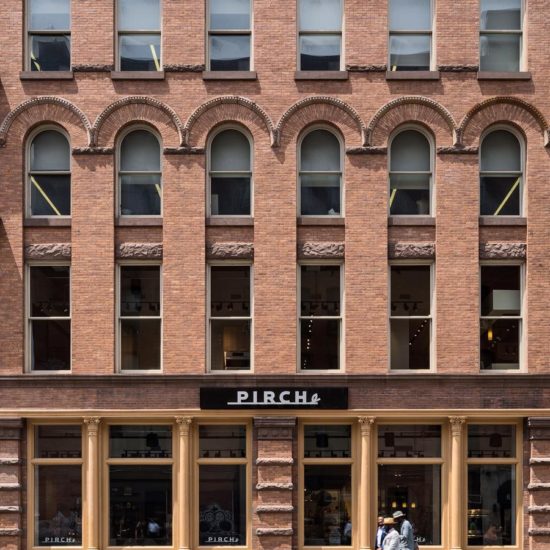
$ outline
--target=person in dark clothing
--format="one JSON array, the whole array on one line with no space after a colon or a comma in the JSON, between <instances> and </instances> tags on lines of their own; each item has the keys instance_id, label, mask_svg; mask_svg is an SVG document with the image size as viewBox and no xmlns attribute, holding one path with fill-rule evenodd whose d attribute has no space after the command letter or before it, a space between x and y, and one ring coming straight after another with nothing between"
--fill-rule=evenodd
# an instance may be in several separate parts
<instances>
[{"instance_id":1,"label":"person in dark clothing","mask_svg":"<svg viewBox=\"0 0 550 550\"><path fill-rule=\"evenodd\" d=\"M375 550L382 550L384 540L387 535L388 530L384 523L384 516L378 516L377 521L378 525L376 535L374 546Z\"/></svg>"}]
</instances>

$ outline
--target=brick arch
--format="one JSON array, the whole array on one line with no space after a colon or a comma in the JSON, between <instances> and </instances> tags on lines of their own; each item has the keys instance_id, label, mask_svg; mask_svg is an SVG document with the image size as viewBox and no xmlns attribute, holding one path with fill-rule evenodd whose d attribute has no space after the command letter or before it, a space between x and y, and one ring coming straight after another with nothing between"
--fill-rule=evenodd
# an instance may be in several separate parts
<instances>
[{"instance_id":1,"label":"brick arch","mask_svg":"<svg viewBox=\"0 0 550 550\"><path fill-rule=\"evenodd\" d=\"M366 127L359 113L347 103L339 99L326 96L312 96L301 100L293 104L280 118L275 129L273 142L274 146L278 146L283 142L288 142L292 137L297 136L309 125L316 122L327 122L337 127L345 138L347 143L351 143L358 138L360 146L365 144Z\"/></svg>"},{"instance_id":2,"label":"brick arch","mask_svg":"<svg viewBox=\"0 0 550 550\"><path fill-rule=\"evenodd\" d=\"M389 136L401 125L408 122L419 123L429 129L435 137L438 146L452 146L455 140L456 123L450 112L435 100L420 96L406 96L391 101L378 110L372 118L367 129L367 145L372 146L387 146Z\"/></svg>"},{"instance_id":3,"label":"brick arch","mask_svg":"<svg viewBox=\"0 0 550 550\"><path fill-rule=\"evenodd\" d=\"M157 129L162 138L164 147L179 147L183 140L183 125L179 117L173 109L164 103L153 98L142 96L131 96L119 100L108 106L98 117L92 129L93 147L112 147L120 130L130 124L138 122L145 122Z\"/></svg>"},{"instance_id":4,"label":"brick arch","mask_svg":"<svg viewBox=\"0 0 550 550\"><path fill-rule=\"evenodd\" d=\"M86 115L71 102L63 98L46 96L27 99L7 114L0 126L0 146L5 146L8 137L14 137L22 141L30 130L40 124L50 122L55 123L65 128L71 137L71 143L73 147L77 146L86 147L91 141L91 125Z\"/></svg>"},{"instance_id":5,"label":"brick arch","mask_svg":"<svg viewBox=\"0 0 550 550\"><path fill-rule=\"evenodd\" d=\"M476 105L464 116L457 131L460 144L466 146L479 146L480 135L491 125L499 122L510 123L518 127L525 135L534 134L542 135L544 145L549 146L549 126L544 116L536 107L521 99L513 97L492 97Z\"/></svg>"},{"instance_id":6,"label":"brick arch","mask_svg":"<svg viewBox=\"0 0 550 550\"><path fill-rule=\"evenodd\" d=\"M268 114L256 103L246 98L238 96L222 96L210 100L199 106L190 116L184 126L184 143L190 147L203 146L209 133L218 125L227 122L237 122L246 127L253 135L258 131L266 131L273 142L273 124Z\"/></svg>"}]
</instances>

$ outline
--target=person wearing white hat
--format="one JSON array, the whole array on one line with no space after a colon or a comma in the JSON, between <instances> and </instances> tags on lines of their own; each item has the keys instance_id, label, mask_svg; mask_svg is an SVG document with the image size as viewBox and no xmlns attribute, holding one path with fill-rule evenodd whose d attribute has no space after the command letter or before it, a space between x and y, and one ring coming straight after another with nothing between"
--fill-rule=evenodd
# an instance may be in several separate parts
<instances>
[{"instance_id":1,"label":"person wearing white hat","mask_svg":"<svg viewBox=\"0 0 550 550\"><path fill-rule=\"evenodd\" d=\"M392 517L387 517L389 518L384 518L384 525L388 530L387 534L384 539L382 548L385 550L399 550L400 546L400 536L398 532L395 528L396 522Z\"/></svg>"},{"instance_id":2,"label":"person wearing white hat","mask_svg":"<svg viewBox=\"0 0 550 550\"><path fill-rule=\"evenodd\" d=\"M405 514L401 511L397 511L392 514L393 519L400 525L400 541L399 550L415 550L415 544L412 524L407 520Z\"/></svg>"}]
</instances>

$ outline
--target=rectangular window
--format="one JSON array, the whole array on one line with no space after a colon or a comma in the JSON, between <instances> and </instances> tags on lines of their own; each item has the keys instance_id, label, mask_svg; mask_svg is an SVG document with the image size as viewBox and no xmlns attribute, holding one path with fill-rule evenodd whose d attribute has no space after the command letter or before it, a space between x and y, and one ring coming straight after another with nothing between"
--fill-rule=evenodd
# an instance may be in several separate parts
<instances>
[{"instance_id":1,"label":"rectangular window","mask_svg":"<svg viewBox=\"0 0 550 550\"><path fill-rule=\"evenodd\" d=\"M34 71L69 71L71 67L71 19L70 0L27 0L27 21L28 39L27 46L28 50L26 64L27 70Z\"/></svg>"},{"instance_id":2,"label":"rectangular window","mask_svg":"<svg viewBox=\"0 0 550 550\"><path fill-rule=\"evenodd\" d=\"M517 455L517 431L515 425L468 425L468 501L467 522L468 546L512 546L516 544L518 509L517 501L522 492L518 490L519 470L519 463Z\"/></svg>"},{"instance_id":3,"label":"rectangular window","mask_svg":"<svg viewBox=\"0 0 550 550\"><path fill-rule=\"evenodd\" d=\"M391 337L391 370L425 370L430 369L431 342L432 327L431 306L432 297L431 265L391 265L390 327Z\"/></svg>"},{"instance_id":4,"label":"rectangular window","mask_svg":"<svg viewBox=\"0 0 550 550\"><path fill-rule=\"evenodd\" d=\"M522 0L480 0L480 71L507 72L519 72L521 67L522 45L523 34L522 29Z\"/></svg>"},{"instance_id":5,"label":"rectangular window","mask_svg":"<svg viewBox=\"0 0 550 550\"><path fill-rule=\"evenodd\" d=\"M480 370L516 370L520 368L520 349L522 326L522 270L520 265L481 265L481 293L480 297L481 307L480 332Z\"/></svg>"},{"instance_id":6,"label":"rectangular window","mask_svg":"<svg viewBox=\"0 0 550 550\"><path fill-rule=\"evenodd\" d=\"M210 370L215 371L251 370L251 363L252 306L251 301L251 265L211 265L210 270L210 304L208 309L210 336Z\"/></svg>"},{"instance_id":7,"label":"rectangular window","mask_svg":"<svg viewBox=\"0 0 550 550\"><path fill-rule=\"evenodd\" d=\"M82 546L82 444L81 427L77 425L38 425L33 428L33 435L30 439L33 449L30 454L33 473L31 477L31 483L34 487L34 524L33 529L34 542L32 546L37 547L44 546L49 547ZM33 490L29 488L29 495L33 494Z\"/></svg>"},{"instance_id":8,"label":"rectangular window","mask_svg":"<svg viewBox=\"0 0 550 550\"><path fill-rule=\"evenodd\" d=\"M208 31L209 67L210 71L251 71L252 18L251 11L251 0L209 0Z\"/></svg>"},{"instance_id":9,"label":"rectangular window","mask_svg":"<svg viewBox=\"0 0 550 550\"><path fill-rule=\"evenodd\" d=\"M299 329L300 333L299 350L299 365L301 370L339 370L341 361L342 319L342 293L343 289L342 278L343 269L341 265L316 265L306 264L299 266L300 280L300 296Z\"/></svg>"},{"instance_id":10,"label":"rectangular window","mask_svg":"<svg viewBox=\"0 0 550 550\"><path fill-rule=\"evenodd\" d=\"M247 480L249 466L250 448L246 425L200 425L198 432L198 455L197 460L199 493L198 528L198 546L246 546L248 538L247 509L250 496L250 484Z\"/></svg>"},{"instance_id":11,"label":"rectangular window","mask_svg":"<svg viewBox=\"0 0 550 550\"><path fill-rule=\"evenodd\" d=\"M120 265L119 270L119 339L120 371L140 370L159 370L161 366L162 313L161 302L161 265Z\"/></svg>"},{"instance_id":12,"label":"rectangular window","mask_svg":"<svg viewBox=\"0 0 550 550\"><path fill-rule=\"evenodd\" d=\"M389 0L389 66L391 71L429 71L432 64L432 11L431 0Z\"/></svg>"},{"instance_id":13,"label":"rectangular window","mask_svg":"<svg viewBox=\"0 0 550 550\"><path fill-rule=\"evenodd\" d=\"M298 8L299 12L299 71L340 71L342 64L342 36L343 0L299 0Z\"/></svg>"},{"instance_id":14,"label":"rectangular window","mask_svg":"<svg viewBox=\"0 0 550 550\"><path fill-rule=\"evenodd\" d=\"M303 546L325 547L330 546L350 546L354 545L353 528L353 507L352 488L353 484L352 429L350 425L339 425L324 424L320 425L304 425L303 430L303 445L302 462L303 496Z\"/></svg>"},{"instance_id":15,"label":"rectangular window","mask_svg":"<svg viewBox=\"0 0 550 550\"><path fill-rule=\"evenodd\" d=\"M46 371L71 370L71 319L70 296L70 267L66 265L31 265L28 270L29 287L28 292L29 296L27 316L28 320L28 348L29 368L33 371Z\"/></svg>"},{"instance_id":16,"label":"rectangular window","mask_svg":"<svg viewBox=\"0 0 550 550\"><path fill-rule=\"evenodd\" d=\"M161 52L161 7L160 0L118 0L117 24L118 28L118 67L120 71L162 71Z\"/></svg>"}]
</instances>

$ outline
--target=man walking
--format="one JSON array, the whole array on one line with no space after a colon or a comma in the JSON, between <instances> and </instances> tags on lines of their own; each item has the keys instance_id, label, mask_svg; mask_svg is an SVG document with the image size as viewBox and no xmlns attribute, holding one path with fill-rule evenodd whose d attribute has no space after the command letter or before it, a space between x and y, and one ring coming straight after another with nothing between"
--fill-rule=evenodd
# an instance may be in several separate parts
<instances>
[{"instance_id":1,"label":"man walking","mask_svg":"<svg viewBox=\"0 0 550 550\"><path fill-rule=\"evenodd\" d=\"M399 531L400 533L400 541L399 550L415 550L415 544L412 525L406 518L405 514L401 511L397 511L392 514L393 518L398 524L400 527Z\"/></svg>"},{"instance_id":2,"label":"man walking","mask_svg":"<svg viewBox=\"0 0 550 550\"><path fill-rule=\"evenodd\" d=\"M376 534L375 542L374 546L375 550L382 550L383 546L384 539L385 539L388 531L384 523L384 516L378 516L377 521L378 526Z\"/></svg>"},{"instance_id":3,"label":"man walking","mask_svg":"<svg viewBox=\"0 0 550 550\"><path fill-rule=\"evenodd\" d=\"M398 532L395 528L396 523L394 519L391 517L383 519L383 526L387 529L387 533L384 539L382 550L400 550L400 536Z\"/></svg>"}]
</instances>

